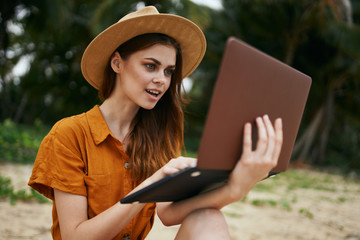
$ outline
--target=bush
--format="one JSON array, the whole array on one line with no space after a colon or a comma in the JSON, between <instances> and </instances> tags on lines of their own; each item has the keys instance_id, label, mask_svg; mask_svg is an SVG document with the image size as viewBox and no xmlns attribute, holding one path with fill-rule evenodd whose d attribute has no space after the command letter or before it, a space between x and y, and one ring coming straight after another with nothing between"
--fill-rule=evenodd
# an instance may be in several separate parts
<instances>
[{"instance_id":1,"label":"bush","mask_svg":"<svg viewBox=\"0 0 360 240\"><path fill-rule=\"evenodd\" d=\"M34 125L32 126L17 124L8 119L0 123L0 162L33 163L36 156L37 151L43 138L49 130L49 128L43 125L40 120L35 121Z\"/></svg>"},{"instance_id":2,"label":"bush","mask_svg":"<svg viewBox=\"0 0 360 240\"><path fill-rule=\"evenodd\" d=\"M30 193L27 193L26 190L21 189L23 190L14 191L14 189L9 178L4 177L0 175L0 199L9 198L10 200L11 205L15 205L17 200L23 200L23 201L31 199L35 199L37 202L42 203L48 203L49 201L48 199L32 189L30 189Z\"/></svg>"}]
</instances>

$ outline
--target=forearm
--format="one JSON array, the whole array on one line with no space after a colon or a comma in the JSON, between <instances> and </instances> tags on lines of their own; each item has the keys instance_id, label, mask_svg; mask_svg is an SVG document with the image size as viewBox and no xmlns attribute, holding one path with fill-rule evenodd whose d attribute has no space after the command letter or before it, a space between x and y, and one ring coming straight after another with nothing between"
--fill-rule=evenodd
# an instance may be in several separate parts
<instances>
[{"instance_id":1,"label":"forearm","mask_svg":"<svg viewBox=\"0 0 360 240\"><path fill-rule=\"evenodd\" d=\"M76 195L60 191L56 189L54 190L55 198L55 202L58 215L62 239L113 239L143 208L146 204L123 204L117 203L105 211L90 219L88 219L87 210L87 198L84 196Z\"/></svg>"},{"instance_id":2,"label":"forearm","mask_svg":"<svg viewBox=\"0 0 360 240\"><path fill-rule=\"evenodd\" d=\"M181 224L188 214L198 209L211 208L221 209L223 207L246 196L249 190L245 190L237 189L235 193L228 185L224 185L226 186L220 188L203 194L197 195L193 197L182 201L171 203L158 203L157 206L159 218L160 218L164 225L168 226L172 225Z\"/></svg>"},{"instance_id":3,"label":"forearm","mask_svg":"<svg viewBox=\"0 0 360 240\"><path fill-rule=\"evenodd\" d=\"M144 204L136 204L126 205L118 203L113 206L95 217L91 219L84 221L77 226L73 233L68 239L113 239L141 210L144 206ZM62 239L67 239L66 237Z\"/></svg>"}]
</instances>

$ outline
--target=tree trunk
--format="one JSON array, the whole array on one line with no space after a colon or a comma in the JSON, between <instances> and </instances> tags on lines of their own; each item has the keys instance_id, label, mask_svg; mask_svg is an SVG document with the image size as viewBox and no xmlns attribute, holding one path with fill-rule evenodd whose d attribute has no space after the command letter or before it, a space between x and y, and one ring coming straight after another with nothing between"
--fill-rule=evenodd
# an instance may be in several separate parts
<instances>
[{"instance_id":1,"label":"tree trunk","mask_svg":"<svg viewBox=\"0 0 360 240\"><path fill-rule=\"evenodd\" d=\"M334 92L333 90L329 90L325 105L324 114L320 136L319 143L319 148L318 155L316 158L316 162L320 164L324 162L325 158L326 150L328 141L328 137L331 130L333 124L334 108Z\"/></svg>"},{"instance_id":2,"label":"tree trunk","mask_svg":"<svg viewBox=\"0 0 360 240\"><path fill-rule=\"evenodd\" d=\"M308 163L312 163L313 160L309 157L310 155L311 146L312 146L315 140L316 134L318 131L321 125L322 120L324 116L324 106L323 106L319 108L319 109L305 131L299 139L295 144L293 151L293 156L298 159L304 161L302 160L311 161Z\"/></svg>"}]
</instances>

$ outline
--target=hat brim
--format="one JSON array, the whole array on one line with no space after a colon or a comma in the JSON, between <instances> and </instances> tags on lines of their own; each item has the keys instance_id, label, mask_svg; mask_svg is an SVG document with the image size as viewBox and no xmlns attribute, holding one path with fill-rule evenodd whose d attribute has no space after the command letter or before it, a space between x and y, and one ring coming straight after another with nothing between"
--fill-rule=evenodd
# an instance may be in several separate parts
<instances>
[{"instance_id":1,"label":"hat brim","mask_svg":"<svg viewBox=\"0 0 360 240\"><path fill-rule=\"evenodd\" d=\"M200 63L205 53L206 47L206 40L200 28L188 19L176 15L168 14L155 14L136 17L115 23L98 35L88 46L83 55L81 63L81 69L84 77L94 88L99 89L106 76L105 71L112 53L123 43L136 36L148 33L161 33L169 36L175 39L181 46L183 64L182 71L182 77L185 78L191 74Z\"/></svg>"}]
</instances>

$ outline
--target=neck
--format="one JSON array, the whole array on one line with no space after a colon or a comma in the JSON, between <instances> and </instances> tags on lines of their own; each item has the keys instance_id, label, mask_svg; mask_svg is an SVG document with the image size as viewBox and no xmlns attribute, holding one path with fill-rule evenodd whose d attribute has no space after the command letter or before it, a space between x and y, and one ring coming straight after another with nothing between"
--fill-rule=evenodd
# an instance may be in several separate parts
<instances>
[{"instance_id":1,"label":"neck","mask_svg":"<svg viewBox=\"0 0 360 240\"><path fill-rule=\"evenodd\" d=\"M126 143L126 138L131 130L131 124L137 113L140 107L136 106L127 104L122 104L122 102L110 97L104 101L100 107L100 110L110 130L114 136L124 144Z\"/></svg>"}]
</instances>

